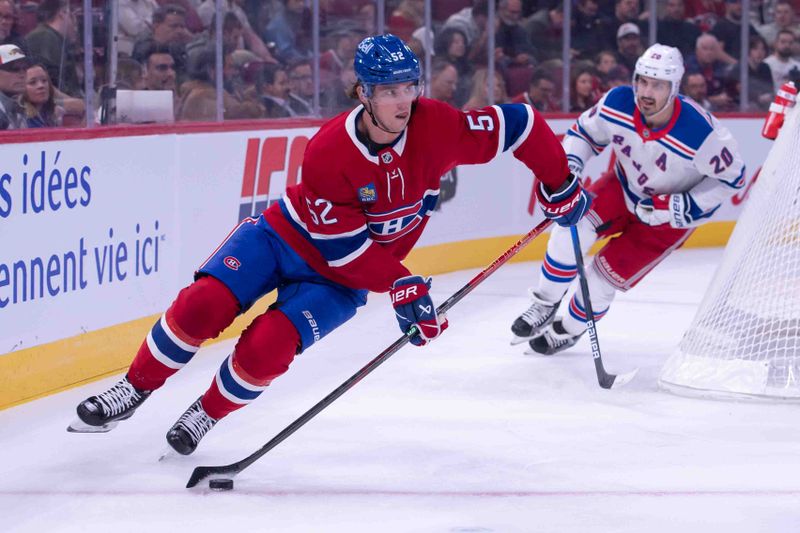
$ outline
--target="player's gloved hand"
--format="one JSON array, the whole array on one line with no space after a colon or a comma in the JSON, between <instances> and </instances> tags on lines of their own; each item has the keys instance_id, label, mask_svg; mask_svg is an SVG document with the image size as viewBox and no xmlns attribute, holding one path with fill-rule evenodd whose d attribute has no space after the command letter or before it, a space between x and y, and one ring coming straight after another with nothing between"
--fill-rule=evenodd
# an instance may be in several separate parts
<instances>
[{"instance_id":1,"label":"player's gloved hand","mask_svg":"<svg viewBox=\"0 0 800 533\"><path fill-rule=\"evenodd\" d=\"M683 228L688 226L689 221L686 211L685 199L683 194L663 194L639 201L635 208L635 212L640 221L651 226L657 226L667 224L674 228Z\"/></svg>"},{"instance_id":2,"label":"player's gloved hand","mask_svg":"<svg viewBox=\"0 0 800 533\"><path fill-rule=\"evenodd\" d=\"M431 284L431 277L425 278L421 276L408 276L395 281L390 291L390 297L400 329L405 333L414 325L419 333L411 338L410 342L417 346L423 346L440 335L449 326L446 317L438 315L428 292Z\"/></svg>"},{"instance_id":3,"label":"player's gloved hand","mask_svg":"<svg viewBox=\"0 0 800 533\"><path fill-rule=\"evenodd\" d=\"M588 211L591 204L591 198L584 190L577 176L569 174L563 185L556 191L551 193L542 182L538 182L536 188L536 195L545 216L560 225L565 227L575 225Z\"/></svg>"}]
</instances>

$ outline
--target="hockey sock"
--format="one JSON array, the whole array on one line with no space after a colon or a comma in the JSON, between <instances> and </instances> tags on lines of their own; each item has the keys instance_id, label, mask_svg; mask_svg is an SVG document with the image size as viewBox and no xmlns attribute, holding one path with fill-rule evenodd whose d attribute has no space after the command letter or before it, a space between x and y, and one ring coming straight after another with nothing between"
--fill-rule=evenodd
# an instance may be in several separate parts
<instances>
[{"instance_id":1,"label":"hockey sock","mask_svg":"<svg viewBox=\"0 0 800 533\"><path fill-rule=\"evenodd\" d=\"M592 307L595 322L602 319L608 311L611 303L616 295L616 289L601 277L594 268L588 268L586 273ZM587 317L581 291L577 290L570 300L567 312L562 321L562 325L567 332L574 335L578 335L587 329L586 321Z\"/></svg>"},{"instance_id":2,"label":"hockey sock","mask_svg":"<svg viewBox=\"0 0 800 533\"><path fill-rule=\"evenodd\" d=\"M154 390L162 386L167 379L185 365L194 355L205 340L217 337L233 320L239 312L239 304L235 297L223 283L212 277L203 277L181 290L173 303L155 324L142 344L128 371L128 380L137 388L143 390Z\"/></svg>"},{"instance_id":3,"label":"hockey sock","mask_svg":"<svg viewBox=\"0 0 800 533\"><path fill-rule=\"evenodd\" d=\"M538 285L535 289L536 294L543 300L547 302L559 302L566 292L570 284L577 274L577 268L569 229L558 226L554 226L548 242L546 255L541 270ZM577 225L582 249L585 254L597 238L593 225L584 217Z\"/></svg>"},{"instance_id":4,"label":"hockey sock","mask_svg":"<svg viewBox=\"0 0 800 533\"><path fill-rule=\"evenodd\" d=\"M213 418L219 419L248 404L258 397L273 380L287 371L297 351L300 341L299 333L289 319L279 310L270 310L255 319L241 336L232 354L224 360L209 388L202 399L202 405L207 414Z\"/></svg>"}]
</instances>

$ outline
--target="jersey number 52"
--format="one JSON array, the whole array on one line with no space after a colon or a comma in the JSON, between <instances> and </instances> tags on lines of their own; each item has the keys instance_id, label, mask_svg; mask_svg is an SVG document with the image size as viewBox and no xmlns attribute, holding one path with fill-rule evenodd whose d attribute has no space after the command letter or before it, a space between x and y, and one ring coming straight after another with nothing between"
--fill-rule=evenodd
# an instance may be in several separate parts
<instances>
[{"instance_id":1,"label":"jersey number 52","mask_svg":"<svg viewBox=\"0 0 800 533\"><path fill-rule=\"evenodd\" d=\"M467 115L467 119L469 126L471 130L486 131L493 131L494 125L492 117L488 115L482 115L476 117L472 115Z\"/></svg>"}]
</instances>

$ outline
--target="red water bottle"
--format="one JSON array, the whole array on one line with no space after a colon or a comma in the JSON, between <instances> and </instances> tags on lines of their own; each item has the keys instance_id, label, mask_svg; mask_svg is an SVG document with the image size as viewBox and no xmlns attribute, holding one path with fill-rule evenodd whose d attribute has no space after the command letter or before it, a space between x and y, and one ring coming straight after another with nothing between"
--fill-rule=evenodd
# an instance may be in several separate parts
<instances>
[{"instance_id":1,"label":"red water bottle","mask_svg":"<svg viewBox=\"0 0 800 533\"><path fill-rule=\"evenodd\" d=\"M769 108L769 111L762 130L762 136L772 140L776 139L778 133L784 122L786 111L794 106L797 98L798 91L793 82L786 82L779 90Z\"/></svg>"}]
</instances>

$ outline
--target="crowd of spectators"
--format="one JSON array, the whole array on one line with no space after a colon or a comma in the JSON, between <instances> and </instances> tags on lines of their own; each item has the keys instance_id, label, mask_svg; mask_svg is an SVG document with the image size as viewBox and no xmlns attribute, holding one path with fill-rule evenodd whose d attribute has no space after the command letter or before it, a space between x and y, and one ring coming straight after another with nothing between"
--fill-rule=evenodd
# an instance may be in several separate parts
<instances>
[{"instance_id":1,"label":"crowd of spectators","mask_svg":"<svg viewBox=\"0 0 800 533\"><path fill-rule=\"evenodd\" d=\"M224 111L225 119L331 116L353 107L348 92L355 80L352 60L356 45L364 36L376 33L376 4L371 0L320 0L320 108L315 111L312 56L312 17L309 0L223 0L222 20ZM204 121L216 119L215 0L118 0L116 80L108 80L108 41L109 1L93 0L93 61L96 101L103 105L107 87L136 91L167 91L175 121ZM86 122L82 0L0 0L0 45L0 61L0 128L75 126ZM433 0L433 31L425 31L423 0L385 0L385 30L403 38L423 58L428 44L432 58L429 95L463 109L488 105L488 0ZM564 0L496 0L493 96L494 102L527 102L543 112L562 111ZM742 4L740 0L666 0L657 2L657 41L681 49L687 70L681 91L712 112L739 110ZM649 16L640 0L571 0L570 111L579 112L592 107L606 90L630 82L635 62L649 42ZM747 69L749 78L747 110L766 110L776 89L785 81L800 74L800 0L751 0ZM9 50L18 50L25 60L4 60Z\"/></svg>"}]
</instances>

